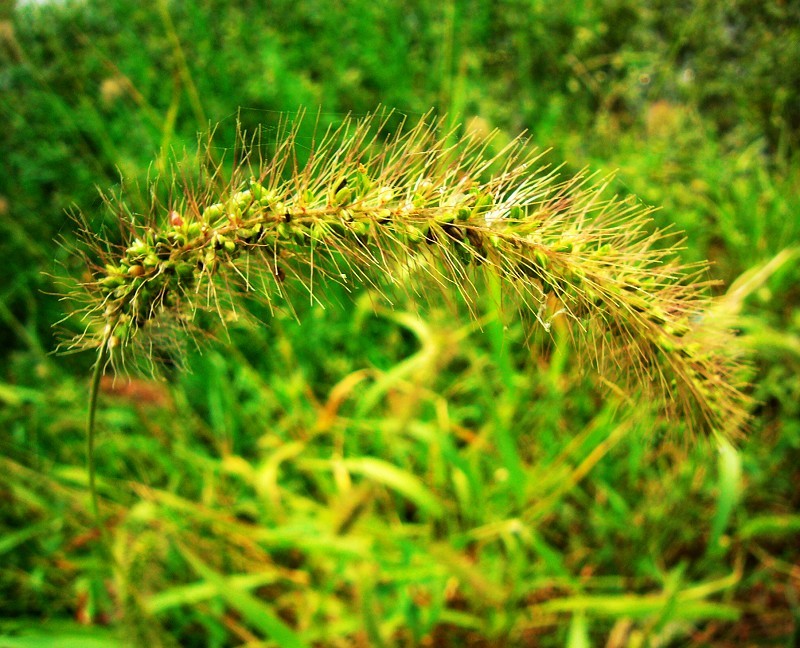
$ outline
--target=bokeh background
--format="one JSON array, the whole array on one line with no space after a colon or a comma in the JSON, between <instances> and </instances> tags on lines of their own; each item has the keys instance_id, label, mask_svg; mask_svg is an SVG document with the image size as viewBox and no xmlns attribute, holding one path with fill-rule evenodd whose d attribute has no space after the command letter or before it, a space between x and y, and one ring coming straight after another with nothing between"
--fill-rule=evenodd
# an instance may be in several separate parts
<instances>
[{"instance_id":1,"label":"bokeh background","mask_svg":"<svg viewBox=\"0 0 800 648\"><path fill-rule=\"evenodd\" d=\"M795 247L800 241L800 4L787 1L572 0L422 1L124 2L3 2L0 13L0 646L104 646L794 646L800 636L800 280ZM380 308L367 288L353 297L332 293L328 309L297 305L299 320L260 312L264 326L232 326L224 339L188 354L186 370L104 384L99 417L99 486L113 555L99 551L87 489L84 426L91 355L57 355L54 323L68 316L58 294L59 278L85 272L69 248L77 233L70 211L101 225L110 218L98 191L125 189L134 209L147 202L147 179L166 168L170 151L193 151L198 135L214 127L219 148L232 147L237 123L271 134L282 116L305 107L327 125L381 106L393 107L413 120L431 110L478 134L499 128L498 145L524 130L566 176L583 168L615 174L611 190L659 206L654 223L685 231L684 260L710 259L717 292L739 291L741 343L753 353L754 422L748 437L733 447L685 437L679 421L655 421L635 399L615 396L594 376L582 374L568 339L556 329L552 342L527 346L522 323L489 317L481 327L447 306Z\"/></svg>"}]
</instances>

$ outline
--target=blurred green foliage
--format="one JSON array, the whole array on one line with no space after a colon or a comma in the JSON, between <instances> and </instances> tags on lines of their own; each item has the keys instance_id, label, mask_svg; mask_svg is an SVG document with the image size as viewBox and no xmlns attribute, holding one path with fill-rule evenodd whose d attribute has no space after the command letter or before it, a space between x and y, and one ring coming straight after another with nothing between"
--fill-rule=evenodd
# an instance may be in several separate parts
<instances>
[{"instance_id":1,"label":"blurred green foliage","mask_svg":"<svg viewBox=\"0 0 800 648\"><path fill-rule=\"evenodd\" d=\"M674 440L641 404L617 400L591 376L583 375L566 339L525 345L522 325L487 312L483 331L444 306L418 313L412 303L373 311L374 295L331 294L327 310L298 305L298 320L261 312L265 328L233 328L228 341L189 357L190 373L107 386L102 401L99 455L101 493L115 559L103 559L91 523L83 454L88 358L55 356L52 324L64 316L55 278L84 270L54 239L74 240L73 209L113 235L114 222L97 193L124 186L135 210L148 203L147 180L166 171L170 152L195 149L197 134L216 126L219 146L234 142L236 123L273 135L281 115L305 106L324 126L383 104L415 117L433 108L480 132L498 127L500 142L527 128L534 143L554 149L547 159L571 169L619 169L612 189L663 207L654 218L687 232L686 259L712 258L720 293L800 239L800 164L794 152L800 138L800 8L793 2L538 1L462 2L320 1L132 3L116 1L4 5L0 12L0 256L6 264L0 288L2 475L0 493L0 645L241 645L270 637L281 645L732 645L794 645L800 632L798 529L800 525L800 301L796 256L747 285L741 318L742 340L755 351L753 431L738 449Z\"/></svg>"}]
</instances>

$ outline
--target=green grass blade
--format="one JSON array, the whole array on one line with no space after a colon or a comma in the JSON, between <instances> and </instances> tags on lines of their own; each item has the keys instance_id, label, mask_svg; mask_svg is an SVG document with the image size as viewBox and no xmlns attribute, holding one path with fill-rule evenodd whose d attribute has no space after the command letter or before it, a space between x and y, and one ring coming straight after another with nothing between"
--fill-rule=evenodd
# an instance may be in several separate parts
<instances>
[{"instance_id":1,"label":"green grass blade","mask_svg":"<svg viewBox=\"0 0 800 648\"><path fill-rule=\"evenodd\" d=\"M766 515L755 517L747 521L741 528L738 535L743 539L747 539L765 536L775 538L800 534L800 514L793 515Z\"/></svg>"},{"instance_id":2,"label":"green grass blade","mask_svg":"<svg viewBox=\"0 0 800 648\"><path fill-rule=\"evenodd\" d=\"M51 621L44 623L39 620L30 620L28 628L19 621L10 626L5 625L0 631L0 648L123 648L124 644L113 631L96 627L86 628L70 621Z\"/></svg>"},{"instance_id":3,"label":"green grass blade","mask_svg":"<svg viewBox=\"0 0 800 648\"><path fill-rule=\"evenodd\" d=\"M361 475L379 482L403 495L430 514L436 516L441 516L444 511L442 504L434 494L428 489L423 484L417 477L385 461L369 457L362 457L344 460L344 466L352 473Z\"/></svg>"},{"instance_id":4,"label":"green grass blade","mask_svg":"<svg viewBox=\"0 0 800 648\"><path fill-rule=\"evenodd\" d=\"M210 567L192 552L183 546L177 545L178 550L199 576L215 587L216 593L224 599L226 603L236 610L248 623L268 637L274 640L283 648L305 648L309 645L296 633L277 617L269 606L242 588L237 586L235 581L220 574Z\"/></svg>"},{"instance_id":5,"label":"green grass blade","mask_svg":"<svg viewBox=\"0 0 800 648\"><path fill-rule=\"evenodd\" d=\"M719 494L716 513L713 520L708 545L708 554L718 553L722 548L720 542L723 534L728 525L742 489L742 472L741 457L734 447L725 441L720 441L718 466L719 474Z\"/></svg>"},{"instance_id":6,"label":"green grass blade","mask_svg":"<svg viewBox=\"0 0 800 648\"><path fill-rule=\"evenodd\" d=\"M584 612L579 612L573 615L570 625L567 639L566 648L590 648L591 644L589 637L587 620Z\"/></svg>"},{"instance_id":7,"label":"green grass blade","mask_svg":"<svg viewBox=\"0 0 800 648\"><path fill-rule=\"evenodd\" d=\"M151 596L147 604L148 610L154 614L162 613L173 608L185 605L194 605L218 595L218 590L215 583L206 580L200 582L174 587ZM245 591L260 587L275 582L278 577L274 574L243 574L243 575L227 577L227 581L233 588Z\"/></svg>"},{"instance_id":8,"label":"green grass blade","mask_svg":"<svg viewBox=\"0 0 800 648\"><path fill-rule=\"evenodd\" d=\"M29 526L18 531L5 534L0 540L0 556L11 551L23 543L49 529L55 525L51 519L37 524Z\"/></svg>"},{"instance_id":9,"label":"green grass blade","mask_svg":"<svg viewBox=\"0 0 800 648\"><path fill-rule=\"evenodd\" d=\"M590 616L641 619L661 614L670 602L666 595L646 595L642 596L630 595L587 595L562 598L549 601L540 606L541 611L546 613L567 612L571 613L584 612ZM731 605L705 601L687 600L679 594L675 608L671 611L673 619L691 621L715 619L720 620L737 620L740 615L739 610Z\"/></svg>"}]
</instances>

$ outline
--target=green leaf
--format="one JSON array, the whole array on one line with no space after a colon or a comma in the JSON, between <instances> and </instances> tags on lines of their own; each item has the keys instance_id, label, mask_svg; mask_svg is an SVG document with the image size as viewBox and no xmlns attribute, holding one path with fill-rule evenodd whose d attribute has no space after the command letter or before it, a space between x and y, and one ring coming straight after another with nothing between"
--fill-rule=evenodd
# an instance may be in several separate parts
<instances>
[{"instance_id":1,"label":"green leaf","mask_svg":"<svg viewBox=\"0 0 800 648\"><path fill-rule=\"evenodd\" d=\"M207 580L200 582L174 587L151 596L147 603L148 610L154 614L162 613L172 608L187 605L193 605L218 595L218 590L216 584ZM244 591L251 590L276 581L278 577L273 573L266 574L248 574L226 577L227 582L237 589Z\"/></svg>"},{"instance_id":2,"label":"green leaf","mask_svg":"<svg viewBox=\"0 0 800 648\"><path fill-rule=\"evenodd\" d=\"M740 537L744 539L763 536L778 537L800 533L800 515L766 515L753 518L747 521L741 528L739 533Z\"/></svg>"},{"instance_id":3,"label":"green leaf","mask_svg":"<svg viewBox=\"0 0 800 648\"><path fill-rule=\"evenodd\" d=\"M46 520L39 523L11 533L7 533L0 538L0 556L12 550L17 546L47 530L54 525L54 520Z\"/></svg>"},{"instance_id":4,"label":"green leaf","mask_svg":"<svg viewBox=\"0 0 800 648\"><path fill-rule=\"evenodd\" d=\"M541 611L547 613L567 612L574 613L582 611L592 616L619 618L646 618L661 613L669 603L668 597L661 595L599 595L595 596L576 596L551 600L540 606ZM675 609L671 611L673 619L694 621L711 619L734 620L739 619L739 610L733 606L711 602L690 600L679 595Z\"/></svg>"},{"instance_id":5,"label":"green leaf","mask_svg":"<svg viewBox=\"0 0 800 648\"><path fill-rule=\"evenodd\" d=\"M591 645L588 632L588 627L585 614L580 612L573 615L570 625L567 639L566 648L590 648Z\"/></svg>"},{"instance_id":6,"label":"green leaf","mask_svg":"<svg viewBox=\"0 0 800 648\"><path fill-rule=\"evenodd\" d=\"M343 464L352 473L362 475L381 483L395 490L409 499L422 509L434 516L441 516L444 511L441 503L431 491L427 489L417 477L385 461L369 457L346 459Z\"/></svg>"},{"instance_id":7,"label":"green leaf","mask_svg":"<svg viewBox=\"0 0 800 648\"><path fill-rule=\"evenodd\" d=\"M713 520L708 545L708 553L714 553L721 550L720 541L723 533L727 527L732 513L742 491L742 474L741 457L734 447L722 439L719 446L718 470L719 474L719 494L716 513Z\"/></svg>"},{"instance_id":8,"label":"green leaf","mask_svg":"<svg viewBox=\"0 0 800 648\"><path fill-rule=\"evenodd\" d=\"M247 622L270 638L275 640L282 648L307 648L307 644L290 628L277 617L268 605L237 585L235 580L218 573L187 548L180 545L176 545L179 551L196 572L216 589L216 593L224 599L226 603L236 610Z\"/></svg>"},{"instance_id":9,"label":"green leaf","mask_svg":"<svg viewBox=\"0 0 800 648\"><path fill-rule=\"evenodd\" d=\"M0 648L123 648L124 644L113 631L95 627L87 628L70 621L52 621L44 623L39 620L31 620L28 622L32 628L35 624L35 629L25 628L26 622L15 621L11 626L6 624L0 632Z\"/></svg>"}]
</instances>

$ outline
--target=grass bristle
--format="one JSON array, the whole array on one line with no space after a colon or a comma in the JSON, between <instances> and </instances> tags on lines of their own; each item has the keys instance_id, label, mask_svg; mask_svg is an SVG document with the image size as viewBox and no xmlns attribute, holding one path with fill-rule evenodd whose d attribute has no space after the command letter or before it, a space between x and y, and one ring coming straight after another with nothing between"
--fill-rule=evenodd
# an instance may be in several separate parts
<instances>
[{"instance_id":1,"label":"grass bristle","mask_svg":"<svg viewBox=\"0 0 800 648\"><path fill-rule=\"evenodd\" d=\"M350 119L312 142L309 150L297 148L298 121L286 121L273 153L262 157L259 134L248 139L231 173L207 155L199 182L176 176L176 189L167 205L155 201L151 213L140 219L125 217L121 247L108 246L100 237L90 236L88 257L98 259L86 284L85 332L72 342L72 348L96 348L116 367L178 344L194 332L197 312L213 311L225 321L239 293L255 293L279 308L300 297L323 301L326 282L396 288L410 267L416 283L400 290L436 289L474 301L486 276L499 277L504 293L521 308L565 318L582 357L601 374L652 400L694 432L736 435L745 421L747 400L738 381L739 367L729 323L712 314L705 265L684 265L675 256L680 240L675 234L652 229L647 205L605 197L606 181L580 176L563 180L519 137L497 154L488 153L492 142L443 128L443 121L426 119L388 132L393 115L379 113L363 119ZM125 204L113 203L115 213L126 214Z\"/></svg>"}]
</instances>

